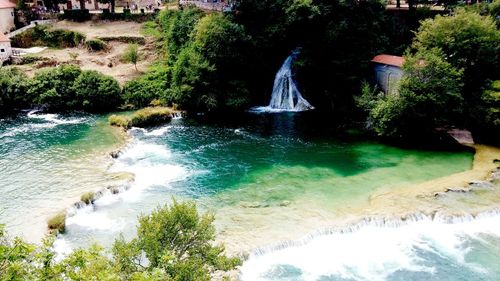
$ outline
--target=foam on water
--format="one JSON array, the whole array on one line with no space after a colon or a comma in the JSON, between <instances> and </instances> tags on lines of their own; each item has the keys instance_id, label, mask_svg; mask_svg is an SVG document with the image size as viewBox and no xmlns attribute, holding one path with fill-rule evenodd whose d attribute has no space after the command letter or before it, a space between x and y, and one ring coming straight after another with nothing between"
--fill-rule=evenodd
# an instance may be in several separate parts
<instances>
[{"instance_id":1,"label":"foam on water","mask_svg":"<svg viewBox=\"0 0 500 281\"><path fill-rule=\"evenodd\" d=\"M94 212L94 207L91 205L87 206L87 207L79 209L76 215L67 217L66 222L67 226L77 225L81 227L92 229L103 230L115 232L119 232L125 226L124 222L117 219L110 218L104 214Z\"/></svg>"},{"instance_id":2,"label":"foam on water","mask_svg":"<svg viewBox=\"0 0 500 281\"><path fill-rule=\"evenodd\" d=\"M166 127L163 127L153 130L149 132L145 132L144 135L149 136L161 136L168 132L170 127L168 126L164 126Z\"/></svg>"},{"instance_id":3,"label":"foam on water","mask_svg":"<svg viewBox=\"0 0 500 281\"><path fill-rule=\"evenodd\" d=\"M466 256L470 250L470 241L479 240L483 243L488 243L481 235L492 235L500 238L500 212L492 212L475 217L441 218L422 217L403 221L394 220L387 224L376 220L366 220L359 224L351 227L324 230L297 241L290 241L254 252L241 268L241 280L383 280L391 280L390 276L404 272L435 274L440 270L440 263L433 263L426 260L428 255L436 255L450 263L464 268L464 270L488 276L488 269L467 260ZM484 280L482 276L476 280Z\"/></svg>"},{"instance_id":4,"label":"foam on water","mask_svg":"<svg viewBox=\"0 0 500 281\"><path fill-rule=\"evenodd\" d=\"M103 190L100 197L91 204L84 207L74 209L66 220L68 231L77 233L83 231L93 233L96 231L110 231L118 233L124 231L126 227L130 227L131 221L124 219L127 217L117 216L113 209L121 204L127 204L140 201L143 195L150 189L156 188L169 189L171 183L183 179L188 176L187 168L175 163L170 150L165 146L155 144L140 140L135 140L126 148L115 162L110 169L111 172L129 172L134 174L134 181L127 187L123 187L117 192L112 192L108 189ZM71 236L67 237L63 237L67 243L72 241ZM58 254L64 254L63 251Z\"/></svg>"},{"instance_id":5,"label":"foam on water","mask_svg":"<svg viewBox=\"0 0 500 281\"><path fill-rule=\"evenodd\" d=\"M54 128L59 125L72 124L80 124L88 120L85 118L63 118L56 114L42 114L37 110L32 110L27 113L26 117L37 122L31 122L12 128L4 133L0 134L0 138L10 137L14 137L21 134L45 130Z\"/></svg>"}]
</instances>

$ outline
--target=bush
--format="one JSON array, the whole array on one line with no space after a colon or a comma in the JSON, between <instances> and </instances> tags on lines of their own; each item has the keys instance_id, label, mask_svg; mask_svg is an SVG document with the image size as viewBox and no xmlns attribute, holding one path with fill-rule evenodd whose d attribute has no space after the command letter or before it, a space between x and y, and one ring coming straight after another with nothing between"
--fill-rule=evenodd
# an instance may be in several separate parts
<instances>
[{"instance_id":1,"label":"bush","mask_svg":"<svg viewBox=\"0 0 500 281\"><path fill-rule=\"evenodd\" d=\"M28 92L30 85L28 77L17 69L15 68L8 69L4 68L0 68L0 112L4 113L11 110L16 109L29 107L32 102L32 96Z\"/></svg>"},{"instance_id":2,"label":"bush","mask_svg":"<svg viewBox=\"0 0 500 281\"><path fill-rule=\"evenodd\" d=\"M49 58L35 56L33 55L27 55L17 58L19 60L14 63L16 65L21 65L32 64L36 62L43 61L47 61L48 59Z\"/></svg>"},{"instance_id":3,"label":"bush","mask_svg":"<svg viewBox=\"0 0 500 281\"><path fill-rule=\"evenodd\" d=\"M95 193L93 192L87 192L83 194L82 193L80 200L86 204L88 205L89 204L93 203L93 202L95 199Z\"/></svg>"},{"instance_id":4,"label":"bush","mask_svg":"<svg viewBox=\"0 0 500 281\"><path fill-rule=\"evenodd\" d=\"M81 75L76 80L74 84L74 89L79 108L89 111L96 112L101 112L117 108L122 102L120 86L116 80L109 76L104 75L96 71L82 71Z\"/></svg>"},{"instance_id":5,"label":"bush","mask_svg":"<svg viewBox=\"0 0 500 281\"><path fill-rule=\"evenodd\" d=\"M36 73L32 81L29 92L35 99L35 103L48 105L51 109L56 110L77 109L81 108L77 100L74 89L74 84L76 80L82 72L79 67L72 65L63 65L56 68L42 70Z\"/></svg>"},{"instance_id":6,"label":"bush","mask_svg":"<svg viewBox=\"0 0 500 281\"><path fill-rule=\"evenodd\" d=\"M60 233L64 233L65 231L66 212L60 212L48 220L48 228L51 232Z\"/></svg>"},{"instance_id":7,"label":"bush","mask_svg":"<svg viewBox=\"0 0 500 281\"><path fill-rule=\"evenodd\" d=\"M138 50L138 45L136 44L129 44L122 57L123 61L129 63L133 64L137 72L137 62L138 62L140 58Z\"/></svg>"},{"instance_id":8,"label":"bush","mask_svg":"<svg viewBox=\"0 0 500 281\"><path fill-rule=\"evenodd\" d=\"M86 46L89 51L96 52L100 51L107 50L108 47L106 43L103 41L99 39L90 39L92 40L87 40L85 43Z\"/></svg>"},{"instance_id":9,"label":"bush","mask_svg":"<svg viewBox=\"0 0 500 281\"><path fill-rule=\"evenodd\" d=\"M55 30L51 30L46 26L38 25L33 28L27 30L11 38L11 43L13 47L28 48L36 46L45 46L57 48L63 48L74 47L78 46L81 42L85 41L85 36L78 32L67 30L59 29Z\"/></svg>"},{"instance_id":10,"label":"bush","mask_svg":"<svg viewBox=\"0 0 500 281\"><path fill-rule=\"evenodd\" d=\"M123 89L123 95L126 105L132 106L134 108L142 108L150 105L153 100L163 98L168 88L167 79L168 79L167 75L168 71L165 67L157 66L151 69L148 73L139 78L126 83Z\"/></svg>"},{"instance_id":11,"label":"bush","mask_svg":"<svg viewBox=\"0 0 500 281\"><path fill-rule=\"evenodd\" d=\"M147 42L145 42L145 38L140 36L115 36L111 37L99 37L98 39L106 42L110 42L112 41L124 43L129 44L136 44L143 45Z\"/></svg>"}]
</instances>

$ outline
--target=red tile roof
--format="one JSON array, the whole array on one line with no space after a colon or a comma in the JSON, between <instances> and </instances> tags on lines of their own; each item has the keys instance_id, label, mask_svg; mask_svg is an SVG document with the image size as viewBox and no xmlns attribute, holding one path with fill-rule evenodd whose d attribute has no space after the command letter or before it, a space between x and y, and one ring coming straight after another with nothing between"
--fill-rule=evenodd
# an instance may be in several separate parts
<instances>
[{"instance_id":1,"label":"red tile roof","mask_svg":"<svg viewBox=\"0 0 500 281\"><path fill-rule=\"evenodd\" d=\"M10 40L7 36L0 33L0 42L10 42Z\"/></svg>"},{"instance_id":2,"label":"red tile roof","mask_svg":"<svg viewBox=\"0 0 500 281\"><path fill-rule=\"evenodd\" d=\"M372 62L389 65L400 67L402 67L402 66L404 62L404 58L399 56L395 56L391 55L390 55L383 54L375 56L372 60Z\"/></svg>"},{"instance_id":3,"label":"red tile roof","mask_svg":"<svg viewBox=\"0 0 500 281\"><path fill-rule=\"evenodd\" d=\"M11 8L15 8L16 6L16 4L7 0L0 0L0 9Z\"/></svg>"}]
</instances>

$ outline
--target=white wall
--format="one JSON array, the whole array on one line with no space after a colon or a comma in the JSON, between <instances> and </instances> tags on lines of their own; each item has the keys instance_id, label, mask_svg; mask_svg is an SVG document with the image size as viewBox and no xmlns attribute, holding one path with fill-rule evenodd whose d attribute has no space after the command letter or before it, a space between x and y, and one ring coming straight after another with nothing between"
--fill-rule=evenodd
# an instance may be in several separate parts
<instances>
[{"instance_id":1,"label":"white wall","mask_svg":"<svg viewBox=\"0 0 500 281\"><path fill-rule=\"evenodd\" d=\"M12 51L10 42L0 42L0 62L2 62L6 60L12 55ZM3 49L3 53L2 51Z\"/></svg>"},{"instance_id":2,"label":"white wall","mask_svg":"<svg viewBox=\"0 0 500 281\"><path fill-rule=\"evenodd\" d=\"M14 9L12 8L4 8L0 9L0 33L3 34L10 31L14 26Z\"/></svg>"},{"instance_id":3,"label":"white wall","mask_svg":"<svg viewBox=\"0 0 500 281\"><path fill-rule=\"evenodd\" d=\"M95 5L97 1L98 0L86 0L85 3L85 8L89 10L96 10L96 6ZM72 5L72 9L75 9L77 6L80 10L80 1L78 0L71 0ZM99 9L103 9L108 8L108 4L98 3L97 2L98 8ZM62 10L67 9L67 4L59 4L59 8Z\"/></svg>"}]
</instances>

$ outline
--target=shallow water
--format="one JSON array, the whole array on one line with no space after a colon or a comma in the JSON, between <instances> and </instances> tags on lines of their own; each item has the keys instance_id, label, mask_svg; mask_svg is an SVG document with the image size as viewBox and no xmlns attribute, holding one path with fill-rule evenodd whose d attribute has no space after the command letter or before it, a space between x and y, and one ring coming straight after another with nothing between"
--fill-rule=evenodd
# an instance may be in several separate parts
<instances>
[{"instance_id":1,"label":"shallow water","mask_svg":"<svg viewBox=\"0 0 500 281\"><path fill-rule=\"evenodd\" d=\"M108 193L90 206L77 210L67 218L67 233L57 239L56 248L60 253L95 242L109 245L121 232L127 237L134 235L137 216L148 213L157 206L170 202L172 198L196 200L201 210L215 212L218 236L232 252L254 250L261 247L270 250L252 254L242 269L242 280L496 280L498 276L500 237L498 215L451 224L429 219L394 225L367 225L342 233L334 232L310 237L304 240L295 240L317 229L323 229L340 217L360 216L359 210L369 210L370 196L377 192L389 192L394 188L413 184L470 169L472 152L403 149L367 140L354 134L340 134L325 119L321 122L307 114L251 114L243 118L209 122L178 118L170 124L145 130L134 128L129 133L134 137L106 173L106 154L118 141L108 129L104 117L88 116L30 116L0 121L0 162L1 220L17 233L41 235L29 224L44 226L49 214L72 204L83 191L100 189L112 185L114 172L130 172L135 174L135 181L124 191L118 194ZM462 209L476 202L459 198L468 195L456 194ZM289 239L299 242L283 244L279 248L265 247ZM486 192L481 192L483 204L495 202Z\"/></svg>"},{"instance_id":2,"label":"shallow water","mask_svg":"<svg viewBox=\"0 0 500 281\"><path fill-rule=\"evenodd\" d=\"M372 192L424 181L471 168L471 152L422 151L402 149L350 136L338 137L335 131L326 134L316 133L320 128L311 125L299 115L291 114L252 115L240 123L202 123L191 120L174 120L170 125L149 129L133 129L129 132L135 137L111 168L111 171L126 171L136 174L136 180L129 190L118 195L110 195L98 200L94 206L78 212L75 216L68 219L68 233L62 240L65 247L84 245L96 240L108 245L120 231L129 236L134 234L135 219L142 213L147 213L157 206L169 202L173 196L183 199L195 199L201 209L215 212L220 238L233 250L250 250L257 246L282 240L299 237L319 227L329 219L348 214L354 208L367 203Z\"/></svg>"},{"instance_id":3,"label":"shallow water","mask_svg":"<svg viewBox=\"0 0 500 281\"><path fill-rule=\"evenodd\" d=\"M37 241L45 234L46 220L55 213L65 209L71 204L84 192L109 183L110 179L105 171L107 164L103 155L119 142L118 136L108 129L105 118L80 114L61 116L54 114L40 114L31 112L14 118L2 119L0 125L0 223L6 224L9 230L14 234L23 236L31 241Z\"/></svg>"}]
</instances>

